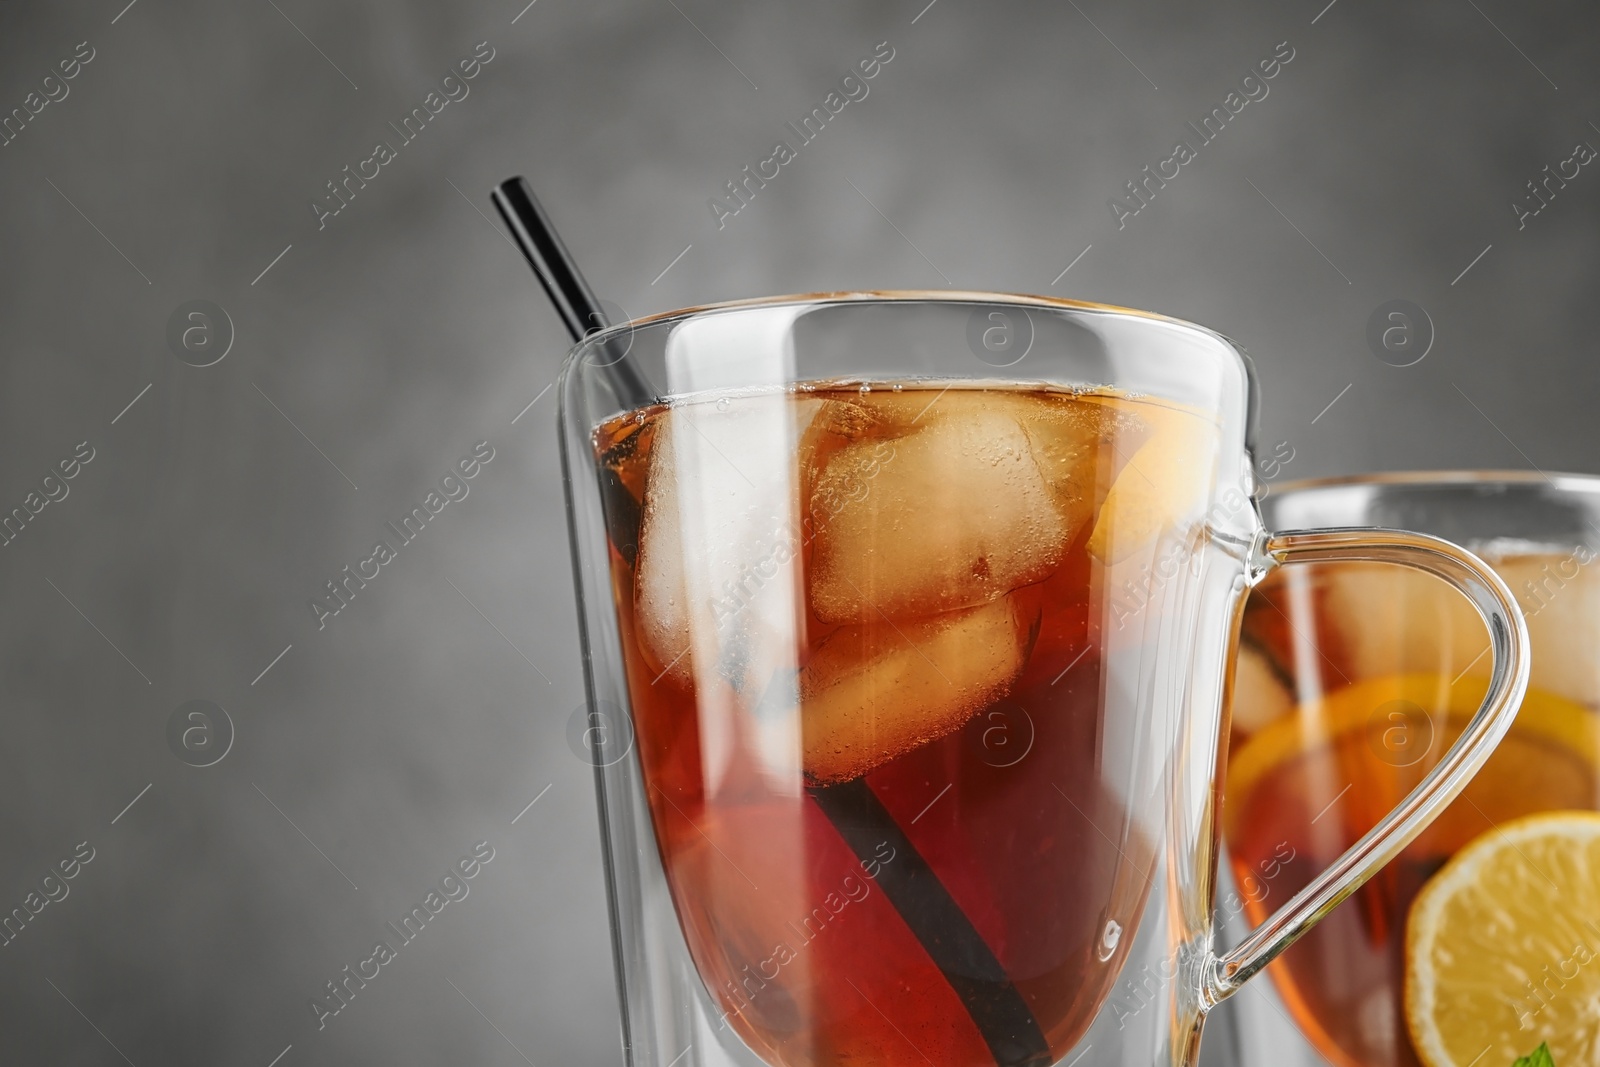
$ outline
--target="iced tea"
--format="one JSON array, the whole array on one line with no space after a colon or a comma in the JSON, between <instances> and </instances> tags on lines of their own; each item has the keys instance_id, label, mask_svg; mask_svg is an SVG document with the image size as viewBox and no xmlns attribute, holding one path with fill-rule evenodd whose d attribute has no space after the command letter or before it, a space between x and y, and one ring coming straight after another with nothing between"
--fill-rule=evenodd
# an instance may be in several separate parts
<instances>
[{"instance_id":1,"label":"iced tea","mask_svg":"<svg viewBox=\"0 0 1600 1067\"><path fill-rule=\"evenodd\" d=\"M1283 868L1279 882L1289 894L1299 890L1396 805L1442 757L1477 707L1486 687L1487 634L1464 600L1433 577L1365 564L1331 564L1271 576L1249 599L1232 708L1234 725L1227 787L1226 840L1237 879L1247 879L1286 840L1303 860ZM1600 802L1595 710L1600 702L1600 584L1588 570L1593 553L1478 547L1519 596L1534 643L1533 680L1511 732L1464 792L1419 839L1267 969L1300 1030L1325 1058L1340 1067L1414 1067L1419 1063L1404 1022L1405 934L1408 909L1425 882L1464 844L1514 817L1552 809L1594 809ZM1507 990L1536 1012L1542 992L1531 981L1527 990ZM1262 921L1271 904L1246 905L1251 922Z\"/></svg>"},{"instance_id":2,"label":"iced tea","mask_svg":"<svg viewBox=\"0 0 1600 1067\"><path fill-rule=\"evenodd\" d=\"M596 430L620 634L638 750L656 842L686 944L718 1018L771 1065L1048 1065L1081 1039L1116 981L1152 885L1162 813L1161 774L1127 716L1136 700L1107 701L1111 655L1138 656L1127 596L1111 587L1197 537L1218 443L1213 422L1156 400L1054 386L947 382L816 383L778 392L698 395L614 417ZM1182 573L1149 582L1137 611L1157 621L1183 593Z\"/></svg>"}]
</instances>

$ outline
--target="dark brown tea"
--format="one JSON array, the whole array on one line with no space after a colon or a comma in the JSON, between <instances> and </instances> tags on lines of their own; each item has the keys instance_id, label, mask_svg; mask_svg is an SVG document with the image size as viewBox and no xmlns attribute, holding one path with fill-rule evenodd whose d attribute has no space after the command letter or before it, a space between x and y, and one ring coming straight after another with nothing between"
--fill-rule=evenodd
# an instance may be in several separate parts
<instances>
[{"instance_id":1,"label":"dark brown tea","mask_svg":"<svg viewBox=\"0 0 1600 1067\"><path fill-rule=\"evenodd\" d=\"M1156 863L1150 813L1133 811L1105 745L1106 628L1114 617L1107 561L1146 554L1210 488L1171 490L1211 471L1215 425L1176 407L1104 391L975 383L805 385L786 392L692 398L615 417L598 429L613 578L637 747L662 864L689 951L719 1019L771 1065L1048 1065L1081 1039L1111 990L1136 931Z\"/></svg>"}]
</instances>

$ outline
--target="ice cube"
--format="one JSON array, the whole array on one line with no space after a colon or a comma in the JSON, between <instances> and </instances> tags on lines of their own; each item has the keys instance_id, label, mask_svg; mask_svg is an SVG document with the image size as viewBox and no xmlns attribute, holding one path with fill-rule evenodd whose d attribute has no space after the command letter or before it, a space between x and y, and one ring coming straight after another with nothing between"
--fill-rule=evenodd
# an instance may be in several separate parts
<instances>
[{"instance_id":1,"label":"ice cube","mask_svg":"<svg viewBox=\"0 0 1600 1067\"><path fill-rule=\"evenodd\" d=\"M1231 697L1232 728L1238 740L1248 737L1291 711L1294 706L1294 699L1280 671L1274 664L1268 654L1248 643L1239 646Z\"/></svg>"},{"instance_id":2,"label":"ice cube","mask_svg":"<svg viewBox=\"0 0 1600 1067\"><path fill-rule=\"evenodd\" d=\"M1038 621L1038 598L1014 593L976 608L924 618L841 627L824 639L799 675L804 768L809 779L824 784L852 779L910 749L953 732L984 707L1007 692L1025 663Z\"/></svg>"},{"instance_id":3,"label":"ice cube","mask_svg":"<svg viewBox=\"0 0 1600 1067\"><path fill-rule=\"evenodd\" d=\"M1322 656L1312 655L1296 668L1302 672L1320 670L1326 656L1347 677L1333 679L1334 685L1399 674L1430 673L1452 678L1474 666L1488 674L1487 630L1468 601L1439 579L1411 568L1373 563L1357 563L1326 568L1322 617L1328 620L1328 633L1313 635Z\"/></svg>"},{"instance_id":4,"label":"ice cube","mask_svg":"<svg viewBox=\"0 0 1600 1067\"><path fill-rule=\"evenodd\" d=\"M1113 564L1151 547L1164 532L1198 518L1203 512L1213 487L1217 453L1216 428L1189 412L1150 403L1139 406L1139 415L1151 423L1152 433L1120 470L1101 508L1089 541L1090 553L1100 561Z\"/></svg>"},{"instance_id":5,"label":"ice cube","mask_svg":"<svg viewBox=\"0 0 1600 1067\"><path fill-rule=\"evenodd\" d=\"M1525 615L1534 652L1530 684L1592 707L1600 707L1600 579L1594 550L1586 547L1569 554L1545 554L1514 557L1493 564L1517 597ZM1487 675L1489 658L1487 653L1476 668Z\"/></svg>"},{"instance_id":6,"label":"ice cube","mask_svg":"<svg viewBox=\"0 0 1600 1067\"><path fill-rule=\"evenodd\" d=\"M979 402L942 414L902 437L860 439L834 452L814 479L808 503L814 545L811 567L811 607L820 620L839 623L926 616L987 603L1010 591L1047 578L1060 563L1072 533L1040 471L1027 435L1016 418Z\"/></svg>"},{"instance_id":7,"label":"ice cube","mask_svg":"<svg viewBox=\"0 0 1600 1067\"><path fill-rule=\"evenodd\" d=\"M1352 668L1352 681L1387 674L1426 671L1454 676L1465 673L1487 676L1491 667L1486 627L1468 601L1436 578L1407 568L1369 564L1330 568L1326 613L1333 621ZM1530 684L1567 699L1600 707L1600 574L1579 558L1594 558L1586 548L1581 556L1550 553L1520 554L1491 561L1523 607L1533 648Z\"/></svg>"},{"instance_id":8,"label":"ice cube","mask_svg":"<svg viewBox=\"0 0 1600 1067\"><path fill-rule=\"evenodd\" d=\"M636 626L648 666L683 683L708 670L737 690L762 685L785 657L791 661L803 612L799 598L799 532L796 445L819 402L779 395L732 398L726 405L694 402L664 412L653 444L645 493L635 585Z\"/></svg>"},{"instance_id":9,"label":"ice cube","mask_svg":"<svg viewBox=\"0 0 1600 1067\"><path fill-rule=\"evenodd\" d=\"M1095 398L1055 393L1027 397L1016 412L1031 442L1034 458L1068 527L1070 541L1093 516L1120 464L1116 451L1117 446L1129 447L1142 441L1147 426L1131 412Z\"/></svg>"},{"instance_id":10,"label":"ice cube","mask_svg":"<svg viewBox=\"0 0 1600 1067\"><path fill-rule=\"evenodd\" d=\"M678 517L670 410L659 415L649 466L641 518L634 587L635 624L641 648L651 670L688 678L689 629L689 605L684 579L681 527Z\"/></svg>"}]
</instances>

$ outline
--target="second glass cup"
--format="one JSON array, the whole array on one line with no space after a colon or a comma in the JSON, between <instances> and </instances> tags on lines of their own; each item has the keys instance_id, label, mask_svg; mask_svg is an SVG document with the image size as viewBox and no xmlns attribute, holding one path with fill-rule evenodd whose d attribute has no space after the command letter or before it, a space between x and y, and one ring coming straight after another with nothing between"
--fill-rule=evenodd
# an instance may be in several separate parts
<instances>
[{"instance_id":1,"label":"second glass cup","mask_svg":"<svg viewBox=\"0 0 1600 1067\"><path fill-rule=\"evenodd\" d=\"M1504 584L1471 553L1436 538L1387 530L1328 530L1266 535L1252 503L1247 367L1228 340L1194 325L1123 309L993 294L871 293L798 297L681 311L600 332L575 348L560 384L562 440L589 699L584 735L597 771L628 1062L639 1067L706 1065L1036 1067L1063 1061L1134 1067L1193 1063L1205 1015L1421 833L1490 754L1526 684L1523 623ZM1212 951L1224 691L1243 593L1283 562L1368 560L1422 569L1452 583L1487 626L1486 687L1447 754L1368 834L1316 871L1303 859L1304 888L1231 954ZM1138 977L1138 998L1115 995L1124 976Z\"/></svg>"},{"instance_id":2,"label":"second glass cup","mask_svg":"<svg viewBox=\"0 0 1600 1067\"><path fill-rule=\"evenodd\" d=\"M1594 1061L1600 945L1600 845L1600 782L1600 477L1526 472L1422 472L1286 484L1261 502L1268 528L1337 525L1405 526L1448 538L1481 554L1517 594L1526 614L1534 655L1531 682L1516 722L1482 771L1430 829L1267 971L1272 978L1229 1007L1245 1067L1415 1067L1422 1062L1503 1067L1549 1040L1557 1065ZM1478 622L1447 587L1426 577L1356 563L1339 563L1272 574L1249 595L1234 691L1225 831L1243 926L1370 830L1390 805L1437 766L1485 692L1488 646ZM1263 881L1261 866L1282 846L1306 859L1271 884ZM1454 877L1441 869L1467 850L1504 850L1507 864L1452 864ZM1434 922L1424 896L1461 911ZM1466 909L1481 885L1482 922Z\"/></svg>"}]
</instances>

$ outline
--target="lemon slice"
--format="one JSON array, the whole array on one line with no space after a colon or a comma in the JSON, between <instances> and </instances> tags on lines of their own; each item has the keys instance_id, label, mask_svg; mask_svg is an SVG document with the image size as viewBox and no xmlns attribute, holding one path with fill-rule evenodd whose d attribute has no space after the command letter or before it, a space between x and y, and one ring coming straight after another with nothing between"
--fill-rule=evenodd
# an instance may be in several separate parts
<instances>
[{"instance_id":1,"label":"lemon slice","mask_svg":"<svg viewBox=\"0 0 1600 1067\"><path fill-rule=\"evenodd\" d=\"M1545 1041L1560 1067L1600 1064L1600 812L1565 811L1528 816L1489 830L1461 851L1426 885L1411 908L1406 941L1406 1016L1413 1044L1426 1067L1487 1067L1509 1063Z\"/></svg>"},{"instance_id":2,"label":"lemon slice","mask_svg":"<svg viewBox=\"0 0 1600 1067\"><path fill-rule=\"evenodd\" d=\"M1369 794L1380 815L1437 763L1479 707L1487 685L1485 678L1466 675L1453 681L1437 674L1416 672L1356 682L1299 705L1250 736L1229 760L1227 794L1246 802L1229 805L1230 825L1248 815L1248 798L1262 780L1308 754L1331 751L1346 780L1358 780L1357 794ZM1575 794L1590 792L1600 750L1600 715L1581 705L1530 687L1525 696L1510 734L1469 789L1491 819L1583 802ZM1390 717L1395 708L1410 710L1396 726ZM1407 746L1418 746L1409 756Z\"/></svg>"},{"instance_id":3,"label":"lemon slice","mask_svg":"<svg viewBox=\"0 0 1600 1067\"><path fill-rule=\"evenodd\" d=\"M1194 519L1202 512L1213 488L1217 443L1217 427L1198 416L1184 410L1151 404L1140 407L1139 414L1152 424L1152 434L1131 457L1111 485L1089 539L1089 550L1098 561L1114 563L1149 549L1166 529Z\"/></svg>"}]
</instances>

